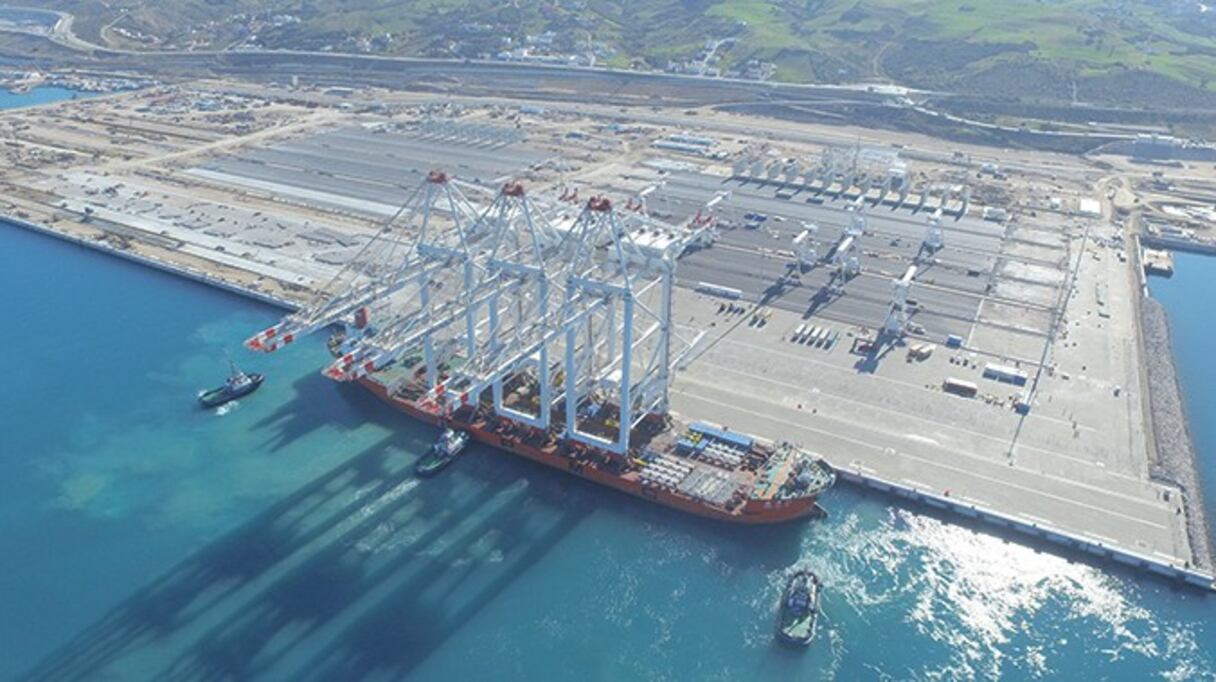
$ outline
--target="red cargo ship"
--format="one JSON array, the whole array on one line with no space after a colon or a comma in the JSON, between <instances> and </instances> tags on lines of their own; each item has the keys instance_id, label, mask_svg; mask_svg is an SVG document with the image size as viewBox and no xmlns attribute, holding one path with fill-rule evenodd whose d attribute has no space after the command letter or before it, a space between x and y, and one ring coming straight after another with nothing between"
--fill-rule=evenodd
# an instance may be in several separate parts
<instances>
[{"instance_id":1,"label":"red cargo ship","mask_svg":"<svg viewBox=\"0 0 1216 682\"><path fill-rule=\"evenodd\" d=\"M393 365L359 379L359 383L393 407L428 424L465 430L477 441L662 505L708 518L747 524L779 523L822 513L816 497L835 482L835 474L825 462L789 443L773 444L708 423L679 424L669 416L650 416L634 428L627 457L561 437L559 429L540 430L495 414L491 404L466 406L448 414L426 392L421 370ZM603 416L605 431L616 428L609 413ZM511 396L518 405L520 392L511 392Z\"/></svg>"}]
</instances>

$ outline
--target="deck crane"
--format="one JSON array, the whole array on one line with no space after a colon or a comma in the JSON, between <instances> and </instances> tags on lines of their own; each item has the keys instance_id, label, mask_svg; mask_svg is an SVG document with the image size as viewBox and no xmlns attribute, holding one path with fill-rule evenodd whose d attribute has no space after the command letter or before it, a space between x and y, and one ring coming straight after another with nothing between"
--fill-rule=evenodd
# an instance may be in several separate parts
<instances>
[{"instance_id":1,"label":"deck crane","mask_svg":"<svg viewBox=\"0 0 1216 682\"><path fill-rule=\"evenodd\" d=\"M421 271L436 272L442 269L442 264L424 257L423 245L429 243L440 249L453 249L477 237L469 230L477 216L477 210L461 190L441 171L432 171L388 220L381 224L376 234L353 259L334 276L309 302L277 324L249 338L244 344L251 350L272 352L310 333L353 317L365 328L369 319L391 311L403 293L417 283ZM442 229L440 222L450 225L454 229Z\"/></svg>"}]
</instances>

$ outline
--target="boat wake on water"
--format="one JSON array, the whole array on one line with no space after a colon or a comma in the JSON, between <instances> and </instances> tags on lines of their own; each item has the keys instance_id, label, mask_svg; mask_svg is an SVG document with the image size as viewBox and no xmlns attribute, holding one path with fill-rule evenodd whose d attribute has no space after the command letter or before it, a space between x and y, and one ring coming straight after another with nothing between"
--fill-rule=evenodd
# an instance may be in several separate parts
<instances>
[{"instance_id":1,"label":"boat wake on water","mask_svg":"<svg viewBox=\"0 0 1216 682\"><path fill-rule=\"evenodd\" d=\"M233 401L219 406L215 408L214 412L216 416L222 417L239 408L240 406L239 401Z\"/></svg>"}]
</instances>

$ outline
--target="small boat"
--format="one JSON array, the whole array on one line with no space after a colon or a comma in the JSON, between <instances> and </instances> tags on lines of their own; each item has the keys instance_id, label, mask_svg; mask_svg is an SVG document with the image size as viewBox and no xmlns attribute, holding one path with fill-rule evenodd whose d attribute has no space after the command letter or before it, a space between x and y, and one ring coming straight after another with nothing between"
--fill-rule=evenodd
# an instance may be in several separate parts
<instances>
[{"instance_id":1,"label":"small boat","mask_svg":"<svg viewBox=\"0 0 1216 682\"><path fill-rule=\"evenodd\" d=\"M415 467L415 473L421 477L433 476L450 464L461 452L467 444L469 439L469 434L463 431L447 428L442 433L427 453L417 463Z\"/></svg>"},{"instance_id":2,"label":"small boat","mask_svg":"<svg viewBox=\"0 0 1216 682\"><path fill-rule=\"evenodd\" d=\"M811 642L815 634L821 589L821 582L815 574L806 570L799 570L792 575L787 583L780 606L778 622L778 638L785 643L801 646L806 646Z\"/></svg>"},{"instance_id":3,"label":"small boat","mask_svg":"<svg viewBox=\"0 0 1216 682\"><path fill-rule=\"evenodd\" d=\"M198 397L199 403L205 408L217 407L249 394L258 389L264 380L263 374L253 373L247 374L237 368L230 359L231 374L223 386L201 393Z\"/></svg>"}]
</instances>

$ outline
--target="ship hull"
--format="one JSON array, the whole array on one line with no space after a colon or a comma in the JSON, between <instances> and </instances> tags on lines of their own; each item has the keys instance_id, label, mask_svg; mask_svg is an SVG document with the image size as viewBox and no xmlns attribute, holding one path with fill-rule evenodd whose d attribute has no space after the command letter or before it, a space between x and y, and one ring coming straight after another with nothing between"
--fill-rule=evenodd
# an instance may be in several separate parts
<instances>
[{"instance_id":1,"label":"ship hull","mask_svg":"<svg viewBox=\"0 0 1216 682\"><path fill-rule=\"evenodd\" d=\"M458 419L449 419L446 424L466 431L476 441L648 501L702 517L738 524L774 524L799 520L821 512L816 503L817 496L811 495L785 500L766 501L749 499L733 512L706 504L694 498L687 497L591 466L585 466L574 460L559 454L554 448L539 448L489 430L482 424L465 422ZM381 384L364 377L358 380L363 387L394 408L417 420L436 426L446 425L439 415L428 411L408 400L391 396Z\"/></svg>"},{"instance_id":2,"label":"ship hull","mask_svg":"<svg viewBox=\"0 0 1216 682\"><path fill-rule=\"evenodd\" d=\"M250 382L244 388L233 390L226 386L207 391L198 397L198 401L201 407L208 409L215 408L253 393L260 387L265 377L261 374L249 374Z\"/></svg>"}]
</instances>

